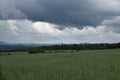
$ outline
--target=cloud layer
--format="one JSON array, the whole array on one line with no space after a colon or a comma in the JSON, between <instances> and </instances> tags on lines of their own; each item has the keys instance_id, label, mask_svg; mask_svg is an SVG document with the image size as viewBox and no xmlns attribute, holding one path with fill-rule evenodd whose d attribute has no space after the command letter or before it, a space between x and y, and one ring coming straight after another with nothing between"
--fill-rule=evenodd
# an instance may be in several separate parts
<instances>
[{"instance_id":1,"label":"cloud layer","mask_svg":"<svg viewBox=\"0 0 120 80\"><path fill-rule=\"evenodd\" d=\"M29 43L33 42L40 43L80 43L89 42L93 43L93 42L97 43L104 42L119 42L120 40L120 9L120 1L118 0L21 0L0 0L0 40L3 41L14 43Z\"/></svg>"},{"instance_id":2,"label":"cloud layer","mask_svg":"<svg viewBox=\"0 0 120 80\"><path fill-rule=\"evenodd\" d=\"M13 43L45 43L83 43L87 42L92 43L112 42L118 42L120 39L119 34L120 36L120 33L116 33L116 29L112 29L107 26L109 21L112 21L110 20L103 22L104 24L105 25L101 24L102 25L98 26L95 28L91 26L84 26L84 28L83 29L79 29L74 27L67 27L61 30L61 29L58 28L61 26L53 24L52 24L45 22L41 22L39 21L35 22L25 19L27 20L22 19L24 20L0 20L0 40Z\"/></svg>"},{"instance_id":3,"label":"cloud layer","mask_svg":"<svg viewBox=\"0 0 120 80\"><path fill-rule=\"evenodd\" d=\"M0 19L22 19L26 18L31 20L34 21L43 21L56 24L63 25L73 25L79 27L79 28L85 26L94 26L94 27L100 24L104 19L108 19L112 17L119 16L120 16L120 1L118 0L83 0L21 0L23 1L17 0L0 0Z\"/></svg>"}]
</instances>

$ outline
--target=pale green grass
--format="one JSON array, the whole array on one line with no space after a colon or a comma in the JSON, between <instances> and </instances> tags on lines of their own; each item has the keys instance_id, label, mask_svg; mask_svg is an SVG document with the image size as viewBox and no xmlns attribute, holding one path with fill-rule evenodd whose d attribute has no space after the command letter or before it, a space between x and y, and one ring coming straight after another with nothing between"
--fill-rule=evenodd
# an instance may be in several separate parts
<instances>
[{"instance_id":1,"label":"pale green grass","mask_svg":"<svg viewBox=\"0 0 120 80\"><path fill-rule=\"evenodd\" d=\"M49 53L31 54L25 53L17 54L9 55L0 56L0 63L2 66L2 74L5 75L6 79L7 80L120 80L120 49L117 49L113 50L93 50L81 51L77 52L73 51L74 52L67 51L59 53Z\"/></svg>"}]
</instances>

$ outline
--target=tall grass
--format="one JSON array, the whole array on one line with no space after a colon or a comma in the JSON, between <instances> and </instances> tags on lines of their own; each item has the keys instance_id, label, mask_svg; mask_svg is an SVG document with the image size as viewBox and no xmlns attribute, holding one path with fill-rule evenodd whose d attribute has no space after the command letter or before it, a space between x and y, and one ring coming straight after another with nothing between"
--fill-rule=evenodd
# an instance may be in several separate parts
<instances>
[{"instance_id":1,"label":"tall grass","mask_svg":"<svg viewBox=\"0 0 120 80\"><path fill-rule=\"evenodd\" d=\"M0 64L0 80L2 80L2 69Z\"/></svg>"},{"instance_id":2,"label":"tall grass","mask_svg":"<svg viewBox=\"0 0 120 80\"><path fill-rule=\"evenodd\" d=\"M120 50L118 49L116 50L103 50L85 51L73 52L67 51L59 53L38 54L28 55L30 54L19 55L1 56L0 62L4 68L3 69L5 75L7 80L120 80L120 57Z\"/></svg>"},{"instance_id":3,"label":"tall grass","mask_svg":"<svg viewBox=\"0 0 120 80\"><path fill-rule=\"evenodd\" d=\"M1 64L0 66L0 80L6 80L5 76L3 74Z\"/></svg>"}]
</instances>

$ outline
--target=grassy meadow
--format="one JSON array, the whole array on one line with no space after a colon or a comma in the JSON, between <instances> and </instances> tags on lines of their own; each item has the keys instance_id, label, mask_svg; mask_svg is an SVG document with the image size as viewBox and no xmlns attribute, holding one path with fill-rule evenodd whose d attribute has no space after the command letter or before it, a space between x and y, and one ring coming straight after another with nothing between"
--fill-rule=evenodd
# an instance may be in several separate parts
<instances>
[{"instance_id":1,"label":"grassy meadow","mask_svg":"<svg viewBox=\"0 0 120 80\"><path fill-rule=\"evenodd\" d=\"M1 52L0 59L0 80L120 80L120 49L112 49L110 50L94 50L78 51L80 52L74 51L64 51L43 53L33 54L29 54L26 52Z\"/></svg>"}]
</instances>

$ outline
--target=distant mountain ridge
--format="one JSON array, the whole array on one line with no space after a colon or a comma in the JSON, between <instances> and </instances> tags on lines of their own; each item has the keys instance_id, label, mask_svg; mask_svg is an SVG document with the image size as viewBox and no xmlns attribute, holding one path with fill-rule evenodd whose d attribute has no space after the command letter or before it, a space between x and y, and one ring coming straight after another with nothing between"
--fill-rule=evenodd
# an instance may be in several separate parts
<instances>
[{"instance_id":1,"label":"distant mountain ridge","mask_svg":"<svg viewBox=\"0 0 120 80\"><path fill-rule=\"evenodd\" d=\"M8 44L8 43L0 41L0 45L4 45Z\"/></svg>"},{"instance_id":2,"label":"distant mountain ridge","mask_svg":"<svg viewBox=\"0 0 120 80\"><path fill-rule=\"evenodd\" d=\"M53 45L51 44L32 44L34 43L26 44L14 44L8 43L1 41L0 42L0 51L3 51L8 50L9 51L10 50L21 49L25 48L34 47L46 46Z\"/></svg>"}]
</instances>

